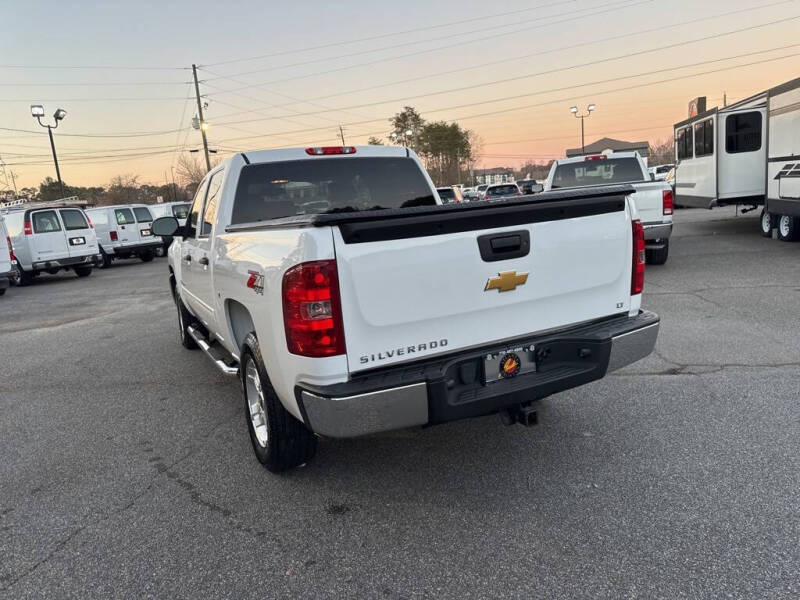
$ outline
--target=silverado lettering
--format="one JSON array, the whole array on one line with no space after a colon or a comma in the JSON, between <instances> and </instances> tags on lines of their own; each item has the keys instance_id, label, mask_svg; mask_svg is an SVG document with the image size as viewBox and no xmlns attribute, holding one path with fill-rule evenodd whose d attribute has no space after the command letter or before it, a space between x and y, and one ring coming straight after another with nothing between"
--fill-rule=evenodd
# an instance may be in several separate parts
<instances>
[{"instance_id":1,"label":"silverado lettering","mask_svg":"<svg viewBox=\"0 0 800 600\"><path fill-rule=\"evenodd\" d=\"M376 354L364 355L360 356L360 363L365 364L372 362L379 361L398 356L446 347L448 343L448 339L442 339L438 341L432 341L427 343L423 343L413 346L401 347Z\"/></svg>"}]
</instances>

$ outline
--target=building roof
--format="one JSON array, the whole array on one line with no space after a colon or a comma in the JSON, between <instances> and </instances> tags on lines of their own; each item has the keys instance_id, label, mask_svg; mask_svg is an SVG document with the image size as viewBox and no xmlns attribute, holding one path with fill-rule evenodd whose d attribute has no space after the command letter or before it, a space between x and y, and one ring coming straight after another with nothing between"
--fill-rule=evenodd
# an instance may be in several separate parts
<instances>
[{"instance_id":1,"label":"building roof","mask_svg":"<svg viewBox=\"0 0 800 600\"><path fill-rule=\"evenodd\" d=\"M488 168L484 169L480 168L473 169L476 175L489 175L502 174L513 173L513 169L508 167L494 167L492 168Z\"/></svg>"},{"instance_id":2,"label":"building roof","mask_svg":"<svg viewBox=\"0 0 800 600\"><path fill-rule=\"evenodd\" d=\"M619 151L638 151L642 157L648 157L649 144L647 141L635 142L629 142L606 137L586 145L584 151L579 147L566 150L566 157L580 156L584 154L599 154L606 150Z\"/></svg>"}]
</instances>

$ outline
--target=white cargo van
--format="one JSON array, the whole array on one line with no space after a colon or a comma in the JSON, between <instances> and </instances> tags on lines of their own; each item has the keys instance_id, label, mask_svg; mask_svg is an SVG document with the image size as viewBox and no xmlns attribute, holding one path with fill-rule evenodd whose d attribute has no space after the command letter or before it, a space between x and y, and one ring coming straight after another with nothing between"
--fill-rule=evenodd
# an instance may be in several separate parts
<instances>
[{"instance_id":1,"label":"white cargo van","mask_svg":"<svg viewBox=\"0 0 800 600\"><path fill-rule=\"evenodd\" d=\"M0 296L4 294L10 283L12 276L11 256L14 254L11 248L11 243L6 230L3 217L0 215Z\"/></svg>"},{"instance_id":2,"label":"white cargo van","mask_svg":"<svg viewBox=\"0 0 800 600\"><path fill-rule=\"evenodd\" d=\"M82 209L76 206L64 206L43 203L35 205L28 204L4 209L3 216L14 256L12 260L13 280L18 285L28 285L36 275L45 272L54 274L63 269L72 269L80 277L91 275L92 267L100 262L101 258L96 235L91 223Z\"/></svg>"},{"instance_id":3,"label":"white cargo van","mask_svg":"<svg viewBox=\"0 0 800 600\"><path fill-rule=\"evenodd\" d=\"M174 217L178 220L180 226L185 226L187 217L189 213L190 203L188 202L170 202L166 203L163 203L151 205L149 207L152 213L155 218L163 217L167 216Z\"/></svg>"},{"instance_id":4,"label":"white cargo van","mask_svg":"<svg viewBox=\"0 0 800 600\"><path fill-rule=\"evenodd\" d=\"M144 262L152 261L156 251L162 244L161 238L152 235L150 228L153 218L147 205L121 205L107 206L86 210L95 226L102 256L102 263L104 267L109 266L114 259L125 259L137 256Z\"/></svg>"}]
</instances>

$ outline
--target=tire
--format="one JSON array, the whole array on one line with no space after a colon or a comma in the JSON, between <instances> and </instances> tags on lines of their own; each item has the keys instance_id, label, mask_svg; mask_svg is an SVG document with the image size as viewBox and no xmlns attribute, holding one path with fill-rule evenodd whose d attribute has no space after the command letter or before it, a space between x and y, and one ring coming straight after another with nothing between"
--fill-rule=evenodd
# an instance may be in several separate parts
<instances>
[{"instance_id":1,"label":"tire","mask_svg":"<svg viewBox=\"0 0 800 600\"><path fill-rule=\"evenodd\" d=\"M240 378L245 411L245 418L254 452L260 463L268 470L274 473L280 473L302 465L310 461L316 452L317 439L314 434L284 408L270 383L264 365L257 337L251 332L245 340L241 354Z\"/></svg>"},{"instance_id":2,"label":"tire","mask_svg":"<svg viewBox=\"0 0 800 600\"><path fill-rule=\"evenodd\" d=\"M14 284L21 287L30 285L34 277L34 273L26 272L18 263L12 272L12 280Z\"/></svg>"},{"instance_id":3,"label":"tire","mask_svg":"<svg viewBox=\"0 0 800 600\"><path fill-rule=\"evenodd\" d=\"M194 324L195 320L193 316L188 312L179 296L175 295L175 299L178 316L179 338L183 347L190 350L194 350L198 348L198 346L194 339L189 335L187 330L190 325Z\"/></svg>"},{"instance_id":4,"label":"tire","mask_svg":"<svg viewBox=\"0 0 800 600\"><path fill-rule=\"evenodd\" d=\"M92 271L92 267L86 266L81 266L79 267L75 267L74 270L76 274L79 278L87 277L87 276L91 275Z\"/></svg>"},{"instance_id":5,"label":"tire","mask_svg":"<svg viewBox=\"0 0 800 600\"><path fill-rule=\"evenodd\" d=\"M6 293L6 289L8 288L0 288L0 296L2 296Z\"/></svg>"},{"instance_id":6,"label":"tire","mask_svg":"<svg viewBox=\"0 0 800 600\"><path fill-rule=\"evenodd\" d=\"M101 246L100 250L102 258L99 268L107 268L111 266L112 260L111 256L106 253Z\"/></svg>"},{"instance_id":7,"label":"tire","mask_svg":"<svg viewBox=\"0 0 800 600\"><path fill-rule=\"evenodd\" d=\"M778 230L778 238L782 241L796 241L800 236L800 220L799 218L783 215L778 218L777 228Z\"/></svg>"},{"instance_id":8,"label":"tire","mask_svg":"<svg viewBox=\"0 0 800 600\"><path fill-rule=\"evenodd\" d=\"M645 253L646 263L654 265L662 265L667 262L669 251L669 239L664 240L664 246L659 249L654 249L646 250Z\"/></svg>"},{"instance_id":9,"label":"tire","mask_svg":"<svg viewBox=\"0 0 800 600\"><path fill-rule=\"evenodd\" d=\"M154 259L154 255L153 251L145 251L139 254L139 256L142 262L150 262Z\"/></svg>"},{"instance_id":10,"label":"tire","mask_svg":"<svg viewBox=\"0 0 800 600\"><path fill-rule=\"evenodd\" d=\"M760 219L761 236L771 238L772 236L772 231L777 225L775 217L764 209L762 209Z\"/></svg>"}]
</instances>

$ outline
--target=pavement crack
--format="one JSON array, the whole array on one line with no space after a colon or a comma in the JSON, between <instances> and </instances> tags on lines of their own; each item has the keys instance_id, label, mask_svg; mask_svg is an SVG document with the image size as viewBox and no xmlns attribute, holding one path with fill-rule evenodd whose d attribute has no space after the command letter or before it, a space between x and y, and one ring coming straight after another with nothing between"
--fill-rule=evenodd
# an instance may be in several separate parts
<instances>
[{"instance_id":1,"label":"pavement crack","mask_svg":"<svg viewBox=\"0 0 800 600\"><path fill-rule=\"evenodd\" d=\"M6 591L10 589L20 581L33 573L41 566L45 564L49 561L69 543L73 539L83 531L87 526L81 526L74 530L65 538L54 546L52 550L48 553L46 557L37 562L15 578L11 578L5 586L0 588L0 591Z\"/></svg>"}]
</instances>

